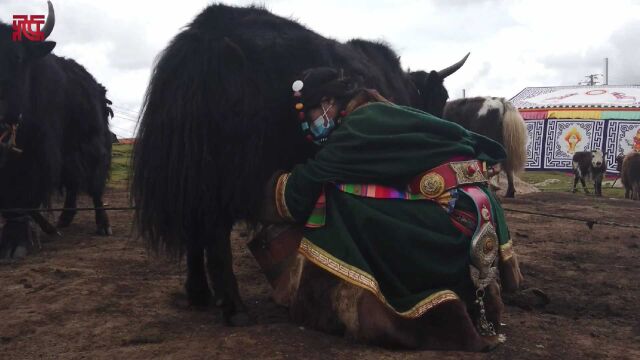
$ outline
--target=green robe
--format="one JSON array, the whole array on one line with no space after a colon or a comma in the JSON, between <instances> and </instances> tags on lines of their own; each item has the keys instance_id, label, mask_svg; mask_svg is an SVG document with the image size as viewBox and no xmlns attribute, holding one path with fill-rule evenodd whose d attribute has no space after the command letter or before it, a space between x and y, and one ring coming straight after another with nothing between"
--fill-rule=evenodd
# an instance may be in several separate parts
<instances>
[{"instance_id":1,"label":"green robe","mask_svg":"<svg viewBox=\"0 0 640 360\"><path fill-rule=\"evenodd\" d=\"M452 224L446 211L434 201L367 198L342 192L331 183L377 184L405 190L409 181L418 175L447 161L456 156L468 157L486 162L491 165L501 162L507 156L502 146L490 139L469 131L454 123L443 120L415 109L381 103L371 103L358 109L343 119L343 123L332 133L323 148L305 164L296 166L287 180L284 199L290 215L299 222L306 222L323 190L326 196L326 223L323 227L305 229L300 252L317 265L345 280L371 291L399 314L410 317L418 316L443 301L466 296L465 292L472 291L469 270L470 236L465 235ZM500 243L505 245L509 239L502 209L485 187L485 193L490 197ZM461 193L455 208L477 213L471 199Z\"/></svg>"}]
</instances>

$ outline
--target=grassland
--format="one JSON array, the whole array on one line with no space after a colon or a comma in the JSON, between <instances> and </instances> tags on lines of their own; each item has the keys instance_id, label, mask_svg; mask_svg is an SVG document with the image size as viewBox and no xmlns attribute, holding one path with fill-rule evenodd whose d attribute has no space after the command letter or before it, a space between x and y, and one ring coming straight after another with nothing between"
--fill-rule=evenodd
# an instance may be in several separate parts
<instances>
[{"instance_id":1,"label":"grassland","mask_svg":"<svg viewBox=\"0 0 640 360\"><path fill-rule=\"evenodd\" d=\"M115 188L126 188L128 184L129 172L132 150L132 145L128 144L114 144L112 152L112 160L109 186Z\"/></svg>"}]
</instances>

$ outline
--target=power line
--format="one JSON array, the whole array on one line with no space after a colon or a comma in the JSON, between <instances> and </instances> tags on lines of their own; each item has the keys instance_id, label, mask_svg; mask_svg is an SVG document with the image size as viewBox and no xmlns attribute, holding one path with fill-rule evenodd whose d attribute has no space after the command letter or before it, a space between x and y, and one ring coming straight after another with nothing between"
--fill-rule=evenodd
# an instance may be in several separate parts
<instances>
[{"instance_id":1,"label":"power line","mask_svg":"<svg viewBox=\"0 0 640 360\"><path fill-rule=\"evenodd\" d=\"M119 114L119 115L128 117L133 119L137 119L139 117L136 115L131 114L123 112L122 112L116 109L114 112L114 114Z\"/></svg>"},{"instance_id":2,"label":"power line","mask_svg":"<svg viewBox=\"0 0 640 360\"><path fill-rule=\"evenodd\" d=\"M115 119L122 120L133 123L137 123L138 121L138 120L125 117L121 116L122 115L117 115L112 118L112 120Z\"/></svg>"},{"instance_id":3,"label":"power line","mask_svg":"<svg viewBox=\"0 0 640 360\"><path fill-rule=\"evenodd\" d=\"M136 118L139 114L139 112L137 111L131 110L124 108L112 105L112 108L120 112L127 113L130 115L136 116Z\"/></svg>"}]
</instances>

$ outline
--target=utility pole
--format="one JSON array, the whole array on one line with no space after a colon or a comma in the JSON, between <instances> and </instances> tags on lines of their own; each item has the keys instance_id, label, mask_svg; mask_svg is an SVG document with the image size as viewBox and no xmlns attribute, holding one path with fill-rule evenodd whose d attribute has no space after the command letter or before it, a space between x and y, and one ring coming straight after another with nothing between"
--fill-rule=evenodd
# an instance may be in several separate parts
<instances>
[{"instance_id":1,"label":"utility pole","mask_svg":"<svg viewBox=\"0 0 640 360\"><path fill-rule=\"evenodd\" d=\"M603 76L602 74L591 74L586 76L585 77L589 80L583 81L578 83L578 85L587 85L591 86L599 84L598 77Z\"/></svg>"}]
</instances>

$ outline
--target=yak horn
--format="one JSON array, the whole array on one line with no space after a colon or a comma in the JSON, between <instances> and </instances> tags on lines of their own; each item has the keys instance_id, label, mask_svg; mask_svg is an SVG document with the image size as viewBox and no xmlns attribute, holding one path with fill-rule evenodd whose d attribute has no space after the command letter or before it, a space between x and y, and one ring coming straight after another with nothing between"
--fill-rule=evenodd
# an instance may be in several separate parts
<instances>
[{"instance_id":1,"label":"yak horn","mask_svg":"<svg viewBox=\"0 0 640 360\"><path fill-rule=\"evenodd\" d=\"M455 72L463 66L470 54L469 52L465 57L458 62L446 68L439 71L438 72L438 73L441 77L443 79L447 77Z\"/></svg>"},{"instance_id":2,"label":"yak horn","mask_svg":"<svg viewBox=\"0 0 640 360\"><path fill-rule=\"evenodd\" d=\"M55 13L51 1L47 1L48 5L48 13L46 21L42 30L42 31L44 35L44 39L47 39L48 37L51 33L54 27L55 23Z\"/></svg>"}]
</instances>

